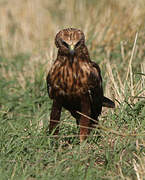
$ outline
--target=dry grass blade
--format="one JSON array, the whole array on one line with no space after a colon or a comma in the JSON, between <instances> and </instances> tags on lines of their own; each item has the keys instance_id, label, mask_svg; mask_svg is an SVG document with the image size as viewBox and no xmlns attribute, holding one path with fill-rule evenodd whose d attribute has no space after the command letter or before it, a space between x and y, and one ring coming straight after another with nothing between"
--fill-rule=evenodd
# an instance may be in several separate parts
<instances>
[{"instance_id":1,"label":"dry grass blade","mask_svg":"<svg viewBox=\"0 0 145 180\"><path fill-rule=\"evenodd\" d=\"M97 128L110 133L120 136L125 137L134 137L141 136L145 136L145 133L137 134L133 133L135 134L130 134L132 133L129 134L121 133L111 129L103 126L102 125L98 125L96 126ZM95 119L93 119L90 117L86 115L81 113L82 112L77 111L77 113L88 118L89 119L95 122L96 123L97 123Z\"/></svg>"},{"instance_id":2,"label":"dry grass blade","mask_svg":"<svg viewBox=\"0 0 145 180\"><path fill-rule=\"evenodd\" d=\"M111 66L109 60L108 60L106 64L107 70L108 75L111 81L114 86L113 91L114 89L115 95L115 99L119 99L117 100L121 102L123 100L121 94L119 90L119 88L115 80L113 75Z\"/></svg>"},{"instance_id":3,"label":"dry grass blade","mask_svg":"<svg viewBox=\"0 0 145 180\"><path fill-rule=\"evenodd\" d=\"M131 85L130 83L131 87L131 95L134 96L134 90L133 79L132 64L133 58L135 54L135 50L138 36L138 32L137 31L135 38L133 47L130 59L127 72L126 77L125 84L128 80L128 76L130 72L130 81Z\"/></svg>"},{"instance_id":4,"label":"dry grass blade","mask_svg":"<svg viewBox=\"0 0 145 180\"><path fill-rule=\"evenodd\" d=\"M141 76L141 89L145 88L145 59L143 63L141 63L141 71L144 75ZM145 96L145 89L142 94L142 96Z\"/></svg>"}]
</instances>

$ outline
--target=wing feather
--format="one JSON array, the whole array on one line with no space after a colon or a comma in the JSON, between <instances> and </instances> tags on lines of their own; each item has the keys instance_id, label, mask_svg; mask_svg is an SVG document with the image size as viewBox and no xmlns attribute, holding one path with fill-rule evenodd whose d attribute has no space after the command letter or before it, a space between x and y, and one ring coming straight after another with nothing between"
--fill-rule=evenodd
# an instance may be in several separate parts
<instances>
[{"instance_id":1,"label":"wing feather","mask_svg":"<svg viewBox=\"0 0 145 180\"><path fill-rule=\"evenodd\" d=\"M89 80L90 86L91 87L89 91L90 91L91 99L91 106L92 112L91 114L92 118L97 119L97 117L101 114L103 101L103 92L102 81L101 72L99 67L96 63L92 62L91 63L92 67L92 71L91 69Z\"/></svg>"}]
</instances>

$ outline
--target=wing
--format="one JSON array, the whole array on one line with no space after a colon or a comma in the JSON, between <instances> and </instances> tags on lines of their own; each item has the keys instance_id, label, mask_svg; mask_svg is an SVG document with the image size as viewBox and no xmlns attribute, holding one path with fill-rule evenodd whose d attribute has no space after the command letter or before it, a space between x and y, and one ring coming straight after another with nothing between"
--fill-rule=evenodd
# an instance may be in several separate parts
<instances>
[{"instance_id":1,"label":"wing","mask_svg":"<svg viewBox=\"0 0 145 180\"><path fill-rule=\"evenodd\" d=\"M92 73L91 75L93 80L94 78L94 83L99 84L100 84L100 90L97 90L98 89L97 87L95 88L98 92L100 95L103 93L102 84L101 69L100 71L99 65L94 62L91 62L92 65L95 69L96 73ZM103 95L103 100L102 98L99 100L102 100L102 106L105 107L111 108L115 108L115 103L111 100L108 98L104 96ZM92 90L93 93L91 94L93 94L92 97L93 95L92 99L96 94L96 92L93 92L95 90Z\"/></svg>"},{"instance_id":2,"label":"wing","mask_svg":"<svg viewBox=\"0 0 145 180\"><path fill-rule=\"evenodd\" d=\"M51 85L50 80L50 76L49 72L46 79L47 87L47 91L50 98L53 98L52 88Z\"/></svg>"},{"instance_id":3,"label":"wing","mask_svg":"<svg viewBox=\"0 0 145 180\"><path fill-rule=\"evenodd\" d=\"M92 86L92 88L90 88L90 93L89 91L91 101L92 117L95 119L100 115L102 110L102 106L110 108L114 108L115 107L115 103L111 100L103 95L103 91L102 82L101 72L99 66L95 62L91 62L92 66L93 67L91 72L90 75L90 82Z\"/></svg>"},{"instance_id":4,"label":"wing","mask_svg":"<svg viewBox=\"0 0 145 180\"><path fill-rule=\"evenodd\" d=\"M97 119L97 117L101 114L103 101L103 92L102 81L101 72L99 67L95 62L91 62L92 67L91 70L89 79L90 87L91 87L89 91L90 98L91 102L91 108L92 112L91 114L92 118Z\"/></svg>"}]
</instances>

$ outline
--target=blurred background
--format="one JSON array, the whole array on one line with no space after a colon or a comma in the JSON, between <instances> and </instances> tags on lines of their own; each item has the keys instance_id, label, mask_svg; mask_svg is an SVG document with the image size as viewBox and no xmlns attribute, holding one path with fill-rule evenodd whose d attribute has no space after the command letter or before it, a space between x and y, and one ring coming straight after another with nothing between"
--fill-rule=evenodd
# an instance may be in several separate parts
<instances>
[{"instance_id":1,"label":"blurred background","mask_svg":"<svg viewBox=\"0 0 145 180\"><path fill-rule=\"evenodd\" d=\"M23 69L29 69L26 75L30 75L32 80L37 65L41 62L47 70L49 69L51 62L55 60L57 51L54 44L54 39L57 32L64 28L73 27L81 29L86 34L86 42L92 59L99 63L102 69L103 76L108 79L103 81L110 84L109 79L112 81L115 95L119 100L122 100L122 93L124 93L124 86L123 81L128 79L129 71L132 73L132 67L137 72L144 72L145 70L144 64L145 56L145 0L139 0L136 1L132 0L121 1L117 0L91 0L93 1L85 0L55 0L51 1L47 0L10 0L12 1L4 0L0 0L0 56L9 58L9 63L11 62L10 57L12 57L20 55L25 57L24 59L25 65ZM116 69L117 80L119 84L115 84L112 74L113 69ZM137 35L137 44L135 44L135 51L133 52L132 51L136 35ZM130 63L131 54L133 53L134 59ZM108 69L108 73L106 73L106 69ZM21 71L17 74L21 74L22 70ZM106 64L107 61L110 64ZM37 68L38 72L39 68ZM133 83L132 88L133 90Z\"/></svg>"},{"instance_id":2,"label":"blurred background","mask_svg":"<svg viewBox=\"0 0 145 180\"><path fill-rule=\"evenodd\" d=\"M73 0L55 0L51 1L47 0L40 1L42 0L10 0L12 1L4 0L0 0L0 47L1 53L8 54L15 54L23 52L40 52L46 48L48 52L53 49L54 45L53 41L56 33L61 29L69 27L75 27L83 30L86 36L86 38L91 47L89 48L96 48L100 46L104 46L110 49L114 48L124 41L131 42L135 37L136 32L140 32L140 36L144 39L145 13L145 4L144 0L136 0L138 1L130 0L123 1L113 0L91 0L93 1L85 0L79 0L81 1Z\"/></svg>"}]
</instances>

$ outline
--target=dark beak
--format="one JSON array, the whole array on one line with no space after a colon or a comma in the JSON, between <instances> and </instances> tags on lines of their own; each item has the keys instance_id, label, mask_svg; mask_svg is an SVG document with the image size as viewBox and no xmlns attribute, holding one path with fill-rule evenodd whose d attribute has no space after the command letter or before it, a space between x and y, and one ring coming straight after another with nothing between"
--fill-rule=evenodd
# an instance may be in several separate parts
<instances>
[{"instance_id":1,"label":"dark beak","mask_svg":"<svg viewBox=\"0 0 145 180\"><path fill-rule=\"evenodd\" d=\"M74 49L74 45L70 45L69 47L70 59L71 65L73 63L74 59L74 53L75 53Z\"/></svg>"}]
</instances>

